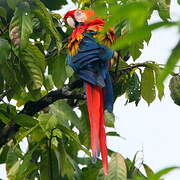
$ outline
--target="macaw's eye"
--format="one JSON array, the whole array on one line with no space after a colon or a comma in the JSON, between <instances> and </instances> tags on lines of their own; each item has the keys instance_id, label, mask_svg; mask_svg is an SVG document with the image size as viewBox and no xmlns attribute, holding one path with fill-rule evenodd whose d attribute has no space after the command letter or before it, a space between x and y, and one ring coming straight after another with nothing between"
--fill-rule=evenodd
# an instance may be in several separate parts
<instances>
[{"instance_id":1,"label":"macaw's eye","mask_svg":"<svg viewBox=\"0 0 180 180\"><path fill-rule=\"evenodd\" d=\"M87 18L84 12L77 10L76 12L75 10L74 16L77 22L84 22L88 19Z\"/></svg>"},{"instance_id":2,"label":"macaw's eye","mask_svg":"<svg viewBox=\"0 0 180 180\"><path fill-rule=\"evenodd\" d=\"M68 25L73 28L75 28L75 23L72 17L68 17L67 20Z\"/></svg>"}]
</instances>

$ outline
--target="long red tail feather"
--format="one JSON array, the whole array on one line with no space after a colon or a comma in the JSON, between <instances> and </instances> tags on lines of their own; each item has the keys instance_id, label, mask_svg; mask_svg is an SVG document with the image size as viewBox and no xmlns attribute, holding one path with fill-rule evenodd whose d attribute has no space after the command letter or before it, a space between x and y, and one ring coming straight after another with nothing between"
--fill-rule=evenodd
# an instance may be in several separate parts
<instances>
[{"instance_id":1,"label":"long red tail feather","mask_svg":"<svg viewBox=\"0 0 180 180\"><path fill-rule=\"evenodd\" d=\"M104 174L107 175L108 171L108 163L107 154L106 137L105 130L104 111L104 105L103 94L103 90L101 87L92 85L88 83L86 83L86 87L87 103L89 116L91 131L91 141L92 155L94 160L96 160L99 154L99 151L101 151L102 161L103 162Z\"/></svg>"}]
</instances>

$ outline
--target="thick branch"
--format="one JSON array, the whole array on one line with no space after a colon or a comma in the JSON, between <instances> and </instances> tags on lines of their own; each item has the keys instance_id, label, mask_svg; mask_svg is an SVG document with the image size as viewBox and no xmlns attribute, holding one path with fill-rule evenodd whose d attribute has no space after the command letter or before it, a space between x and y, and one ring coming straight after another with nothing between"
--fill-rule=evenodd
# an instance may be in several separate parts
<instances>
[{"instance_id":1,"label":"thick branch","mask_svg":"<svg viewBox=\"0 0 180 180\"><path fill-rule=\"evenodd\" d=\"M37 101L30 101L25 104L23 110L18 114L28 114L26 115L32 116L46 107L56 101L60 99L76 99L81 100L85 99L84 95L82 94L76 94L71 91L76 88L82 87L82 80L77 80L69 85L69 86L59 89L49 92L48 94ZM13 122L5 126L0 132L0 148L5 144L9 141L8 140L15 136L16 132L19 130L20 126L13 121Z\"/></svg>"}]
</instances>

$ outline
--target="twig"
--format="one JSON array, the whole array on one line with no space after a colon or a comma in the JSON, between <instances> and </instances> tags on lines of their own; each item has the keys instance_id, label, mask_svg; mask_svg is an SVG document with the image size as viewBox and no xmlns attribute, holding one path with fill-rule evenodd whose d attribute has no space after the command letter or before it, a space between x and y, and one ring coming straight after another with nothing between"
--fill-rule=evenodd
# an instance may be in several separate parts
<instances>
[{"instance_id":1,"label":"twig","mask_svg":"<svg viewBox=\"0 0 180 180\"><path fill-rule=\"evenodd\" d=\"M10 89L6 91L1 94L0 95L0 102L4 100L2 99L9 94L12 90L13 89Z\"/></svg>"},{"instance_id":2,"label":"twig","mask_svg":"<svg viewBox=\"0 0 180 180\"><path fill-rule=\"evenodd\" d=\"M51 133L48 146L48 152L49 158L50 172L50 179L53 180L54 180L53 175L53 171L52 158L51 149L53 134L54 129L55 131L55 128L51 130Z\"/></svg>"}]
</instances>

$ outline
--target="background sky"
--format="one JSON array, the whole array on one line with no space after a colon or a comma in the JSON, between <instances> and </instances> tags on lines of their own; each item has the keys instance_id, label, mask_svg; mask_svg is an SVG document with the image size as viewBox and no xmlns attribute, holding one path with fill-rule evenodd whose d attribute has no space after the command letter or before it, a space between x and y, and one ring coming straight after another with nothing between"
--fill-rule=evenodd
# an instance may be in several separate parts
<instances>
[{"instance_id":1,"label":"background sky","mask_svg":"<svg viewBox=\"0 0 180 180\"><path fill-rule=\"evenodd\" d=\"M114 106L114 112L116 119L115 128L120 135L127 140L120 138L112 137L107 139L108 147L120 153L125 157L132 159L134 155L137 151L142 151L139 155L139 163L143 157L144 162L150 166L155 172L166 167L173 166L180 166L180 140L179 142L180 134L180 107L174 104L170 96L169 87L168 89L169 77L166 81L165 97L163 98L161 102L158 99L152 103L149 107L145 101L141 100L137 108L134 104L129 104L125 106L126 99L123 97L118 98ZM162 28L153 32L151 40L148 46L146 46L140 58L135 62L154 61L160 64L165 64L168 57L172 49L175 45L179 39L178 29L174 28ZM180 6L176 2L176 0L172 0L171 9L172 20L180 20ZM165 177L165 180L180 180L180 170L175 170ZM6 176L5 167L4 165L0 165L0 179L7 180ZM67 7L63 8L63 11L60 11L61 15L63 15L65 10L73 9L74 5L71 4ZM160 20L155 12L150 23L155 22Z\"/></svg>"}]
</instances>

